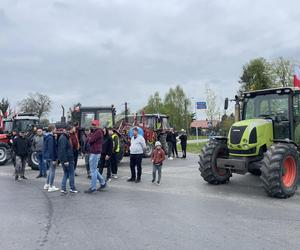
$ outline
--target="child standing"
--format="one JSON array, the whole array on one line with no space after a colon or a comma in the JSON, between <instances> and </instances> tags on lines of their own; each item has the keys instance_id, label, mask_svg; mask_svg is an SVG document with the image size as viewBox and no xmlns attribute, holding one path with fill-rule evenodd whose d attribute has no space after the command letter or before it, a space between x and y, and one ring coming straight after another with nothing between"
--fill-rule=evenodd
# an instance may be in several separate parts
<instances>
[{"instance_id":1,"label":"child standing","mask_svg":"<svg viewBox=\"0 0 300 250\"><path fill-rule=\"evenodd\" d=\"M155 144L155 148L152 154L152 158L153 168L153 173L152 171L153 177L152 182L153 184L156 180L156 172L158 172L158 177L157 184L160 185L161 179L161 174L163 162L165 159L165 153L160 142L158 140Z\"/></svg>"}]
</instances>

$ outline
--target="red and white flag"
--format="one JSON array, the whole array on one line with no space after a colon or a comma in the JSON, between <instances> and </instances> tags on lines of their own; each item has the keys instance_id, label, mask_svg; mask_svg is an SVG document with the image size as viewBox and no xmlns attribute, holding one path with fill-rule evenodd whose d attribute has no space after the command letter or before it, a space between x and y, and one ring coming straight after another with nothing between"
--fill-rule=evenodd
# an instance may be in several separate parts
<instances>
[{"instance_id":1,"label":"red and white flag","mask_svg":"<svg viewBox=\"0 0 300 250\"><path fill-rule=\"evenodd\" d=\"M299 87L300 89L300 67L296 65L294 65L294 77L293 84L294 82L294 87Z\"/></svg>"}]
</instances>

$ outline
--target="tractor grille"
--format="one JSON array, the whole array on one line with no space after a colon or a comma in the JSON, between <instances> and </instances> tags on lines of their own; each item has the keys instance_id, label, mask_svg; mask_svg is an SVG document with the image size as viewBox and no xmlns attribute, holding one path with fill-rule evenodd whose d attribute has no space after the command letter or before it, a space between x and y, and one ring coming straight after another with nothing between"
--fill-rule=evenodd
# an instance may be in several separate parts
<instances>
[{"instance_id":1,"label":"tractor grille","mask_svg":"<svg viewBox=\"0 0 300 250\"><path fill-rule=\"evenodd\" d=\"M230 134L230 142L233 144L239 144L241 141L241 139L245 130L248 127L246 126L235 126L237 127L232 127Z\"/></svg>"},{"instance_id":2,"label":"tractor grille","mask_svg":"<svg viewBox=\"0 0 300 250\"><path fill-rule=\"evenodd\" d=\"M230 149L229 152L231 154L255 154L256 152L256 147L252 148L248 150L234 150Z\"/></svg>"}]
</instances>

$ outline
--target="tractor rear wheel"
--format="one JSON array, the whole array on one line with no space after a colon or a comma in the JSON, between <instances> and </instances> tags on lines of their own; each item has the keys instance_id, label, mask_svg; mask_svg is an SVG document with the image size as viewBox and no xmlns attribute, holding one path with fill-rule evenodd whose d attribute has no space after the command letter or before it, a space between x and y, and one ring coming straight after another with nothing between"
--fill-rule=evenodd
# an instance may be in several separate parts
<instances>
[{"instance_id":1,"label":"tractor rear wheel","mask_svg":"<svg viewBox=\"0 0 300 250\"><path fill-rule=\"evenodd\" d=\"M8 144L0 142L0 165L5 165L6 163L9 159L9 151L10 153L9 148L10 148Z\"/></svg>"},{"instance_id":2,"label":"tractor rear wheel","mask_svg":"<svg viewBox=\"0 0 300 250\"><path fill-rule=\"evenodd\" d=\"M201 173L201 175L206 182L217 185L218 184L223 184L228 182L231 176L230 170L226 169L222 169L218 168L217 163L217 158L228 158L229 156L229 151L226 144L222 141L213 140L209 142L208 142L201 151L200 155L199 166L200 164L199 170Z\"/></svg>"},{"instance_id":3,"label":"tractor rear wheel","mask_svg":"<svg viewBox=\"0 0 300 250\"><path fill-rule=\"evenodd\" d=\"M148 158L151 157L154 147L153 143L146 143L146 149L144 155L147 159Z\"/></svg>"},{"instance_id":4,"label":"tractor rear wheel","mask_svg":"<svg viewBox=\"0 0 300 250\"><path fill-rule=\"evenodd\" d=\"M37 152L31 152L29 155L28 160L28 164L31 168L33 170L39 170L39 161L37 157Z\"/></svg>"},{"instance_id":5,"label":"tractor rear wheel","mask_svg":"<svg viewBox=\"0 0 300 250\"><path fill-rule=\"evenodd\" d=\"M294 195L297 188L298 170L299 154L295 145L291 144L279 143L271 146L266 153L263 160L262 165L261 171L262 173L261 177L263 184L263 186L268 195L272 197L282 198L286 198L290 197Z\"/></svg>"}]
</instances>

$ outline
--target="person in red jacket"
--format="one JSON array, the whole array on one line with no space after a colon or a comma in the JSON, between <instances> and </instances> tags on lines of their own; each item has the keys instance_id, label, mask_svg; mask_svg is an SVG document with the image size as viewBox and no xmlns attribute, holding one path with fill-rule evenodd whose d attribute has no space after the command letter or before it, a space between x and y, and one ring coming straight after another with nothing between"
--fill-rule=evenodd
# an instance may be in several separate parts
<instances>
[{"instance_id":1,"label":"person in red jacket","mask_svg":"<svg viewBox=\"0 0 300 250\"><path fill-rule=\"evenodd\" d=\"M161 179L162 168L163 162L165 159L165 154L164 150L163 150L160 142L158 140L155 144L155 149L153 150L151 158L152 158L153 168L153 173L152 171L153 177L152 182L153 184L156 180L156 172L158 172L158 176L157 185L160 185Z\"/></svg>"},{"instance_id":2,"label":"person in red jacket","mask_svg":"<svg viewBox=\"0 0 300 250\"><path fill-rule=\"evenodd\" d=\"M98 192L106 187L106 182L103 177L99 172L97 168L100 157L102 151L103 139L103 132L101 128L99 128L101 122L97 120L93 120L91 124L92 125L91 134L88 136L86 144L87 142L89 146L89 161L91 176L91 181L90 188L84 192L90 194L91 194L95 192L96 191L97 179L100 183L100 189L99 187Z\"/></svg>"}]
</instances>

